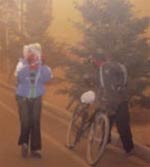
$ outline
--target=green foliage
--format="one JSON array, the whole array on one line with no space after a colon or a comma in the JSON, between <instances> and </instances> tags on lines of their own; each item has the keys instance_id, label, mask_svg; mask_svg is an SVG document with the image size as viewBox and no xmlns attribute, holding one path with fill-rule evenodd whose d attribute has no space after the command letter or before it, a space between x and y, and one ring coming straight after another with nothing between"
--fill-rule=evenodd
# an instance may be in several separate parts
<instances>
[{"instance_id":1,"label":"green foliage","mask_svg":"<svg viewBox=\"0 0 150 167\"><path fill-rule=\"evenodd\" d=\"M25 30L27 34L27 38L29 42L37 42L37 41L41 43L45 40L47 33L47 31L51 23L52 16L51 15L51 3L49 3L49 0L24 0L25 4L25 10L24 14L25 20Z\"/></svg>"},{"instance_id":2,"label":"green foliage","mask_svg":"<svg viewBox=\"0 0 150 167\"><path fill-rule=\"evenodd\" d=\"M9 70L12 72L14 69L19 57L22 56L22 48L24 44L32 43L33 42L38 42L42 44L43 50L46 50L46 54L51 52L51 45L52 45L56 48L54 49L57 50L57 46L55 46L54 45L54 42L48 34L48 29L51 24L52 17L51 0L0 0L0 57L1 69L5 70Z\"/></svg>"},{"instance_id":3,"label":"green foliage","mask_svg":"<svg viewBox=\"0 0 150 167\"><path fill-rule=\"evenodd\" d=\"M77 23L76 25L78 29L80 29L83 34L83 39L79 46L74 49L74 53L85 58L86 59L90 56L96 55L98 50L101 49L107 54L111 54L115 60L121 62L127 66L129 72L130 80L137 79L137 81L140 77L145 76L148 78L147 74L150 70L150 66L147 62L148 58L148 48L147 43L146 45L147 40L145 36L145 33L148 27L148 23L149 17L144 17L138 18L135 14L132 6L128 0L84 0L81 6L76 3L76 8L80 13L82 17L83 21L82 23ZM73 81L73 87L70 89L74 89L74 87L79 87L77 83L70 78L70 81ZM81 70L76 69L76 74L81 75ZM81 63L82 68L84 69L84 67ZM87 72L91 71L90 68ZM69 73L67 77L69 77Z\"/></svg>"},{"instance_id":4,"label":"green foliage","mask_svg":"<svg viewBox=\"0 0 150 167\"><path fill-rule=\"evenodd\" d=\"M19 39L19 33L18 35L19 28L18 19L17 21L18 13L18 8L16 2L11 0L3 1L5 0L0 0L0 49L1 47L0 52L1 68L3 69L7 67L8 67L9 59L12 59L12 53L10 50L14 42L17 47L19 43L18 37ZM7 65L5 64L7 61Z\"/></svg>"},{"instance_id":5,"label":"green foliage","mask_svg":"<svg viewBox=\"0 0 150 167\"><path fill-rule=\"evenodd\" d=\"M25 5L24 8L24 34L26 43L30 43L39 42L42 46L43 54L46 55L46 61L49 65L54 67L58 65L58 64L61 65L66 61L64 54L64 46L63 44L59 44L54 41L49 34L48 30L51 25L52 17L52 0L24 0Z\"/></svg>"},{"instance_id":6,"label":"green foliage","mask_svg":"<svg viewBox=\"0 0 150 167\"><path fill-rule=\"evenodd\" d=\"M0 66L1 70L9 72L12 76L18 60L22 55L23 45L36 42L40 43L42 45L43 53L46 57L46 62L51 66L55 67L59 65L66 64L67 60L64 55L65 48L64 44L59 44L54 41L51 37L48 31L51 25L52 17L52 0L0 0Z\"/></svg>"}]
</instances>

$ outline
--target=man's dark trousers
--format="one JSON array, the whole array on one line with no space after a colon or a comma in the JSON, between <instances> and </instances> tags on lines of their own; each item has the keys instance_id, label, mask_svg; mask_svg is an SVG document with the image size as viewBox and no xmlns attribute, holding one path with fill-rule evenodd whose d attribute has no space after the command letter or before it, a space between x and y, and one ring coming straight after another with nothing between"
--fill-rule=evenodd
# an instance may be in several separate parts
<instances>
[{"instance_id":1,"label":"man's dark trousers","mask_svg":"<svg viewBox=\"0 0 150 167\"><path fill-rule=\"evenodd\" d=\"M117 129L124 147L125 151L128 153L134 148L134 144L133 144L131 131L130 126L130 119L128 106L128 102L126 101L123 102L119 105L117 109L116 114L109 117L110 123L110 132L111 134L111 130L114 122L116 123ZM111 135L110 133L110 137L111 139Z\"/></svg>"}]
</instances>

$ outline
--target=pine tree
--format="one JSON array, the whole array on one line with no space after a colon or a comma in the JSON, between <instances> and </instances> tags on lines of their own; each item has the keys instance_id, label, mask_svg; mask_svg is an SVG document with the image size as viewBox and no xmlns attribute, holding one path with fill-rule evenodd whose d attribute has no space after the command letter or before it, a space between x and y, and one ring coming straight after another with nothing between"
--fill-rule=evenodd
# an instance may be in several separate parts
<instances>
[{"instance_id":1,"label":"pine tree","mask_svg":"<svg viewBox=\"0 0 150 167\"><path fill-rule=\"evenodd\" d=\"M51 0L0 0L0 45L1 51L0 49L1 63L5 64L2 67L6 67L5 63L6 64L9 65L8 62L13 61L10 65L15 66L16 62L17 62L19 57L22 56L22 48L24 44L26 44L34 42L38 42L42 44L42 45L46 47L47 48L42 50L48 50L49 52L49 43L52 42L51 38L48 34L48 29L51 23L52 17ZM7 63L5 62L6 58L7 56ZM14 70L14 67L11 68Z\"/></svg>"},{"instance_id":2,"label":"pine tree","mask_svg":"<svg viewBox=\"0 0 150 167\"><path fill-rule=\"evenodd\" d=\"M31 43L37 42L41 44L43 52L45 52L42 54L46 55L46 62L53 66L62 64L66 58L64 58L64 48L63 44L59 44L54 41L49 32L49 29L51 25L52 19L52 0L23 0L24 4L24 10L23 14L24 22L24 28L23 26L24 32L24 40L26 44Z\"/></svg>"},{"instance_id":3,"label":"pine tree","mask_svg":"<svg viewBox=\"0 0 150 167\"><path fill-rule=\"evenodd\" d=\"M13 56L12 47L18 43L19 33L18 16L18 8L16 2L13 0L0 0L0 44L1 50L0 54L1 60L1 66L2 70L4 68L8 70L8 66L10 66L10 59L12 60Z\"/></svg>"},{"instance_id":4,"label":"pine tree","mask_svg":"<svg viewBox=\"0 0 150 167\"><path fill-rule=\"evenodd\" d=\"M146 77L146 85L144 82L144 86L149 84L148 73L150 69L148 62L148 48L146 42L145 32L148 27L148 23L149 17L143 17L139 18L135 16L134 9L130 2L127 0L84 0L81 5L76 4L76 8L80 13L82 17L83 21L84 22L76 24L78 28L83 34L83 40L77 48L74 48L76 55L83 56L85 60L90 56L96 55L98 50L103 50L105 54L112 54L113 58L122 63L126 65L129 71L130 81L133 81L133 79L139 80L142 77ZM77 91L80 84L80 80L84 77L81 74L81 70L80 68L85 69L84 64L78 64L80 70L74 70L74 73L79 76L74 80L70 77L70 81L74 83L69 92L72 92L71 95L74 95ZM71 66L67 74L68 74L68 78L74 74L71 75L72 70ZM132 89L132 93L137 93L137 89ZM88 72L93 71L90 69L88 69ZM135 88L135 85L132 85L132 88ZM143 88L142 86L140 93L142 92Z\"/></svg>"},{"instance_id":5,"label":"pine tree","mask_svg":"<svg viewBox=\"0 0 150 167\"><path fill-rule=\"evenodd\" d=\"M49 0L24 0L25 6L25 11L24 15L25 23L25 28L27 37L27 41L32 42L38 42L43 43L46 37L46 34L49 27L51 23L52 18L51 14L51 4Z\"/></svg>"}]
</instances>

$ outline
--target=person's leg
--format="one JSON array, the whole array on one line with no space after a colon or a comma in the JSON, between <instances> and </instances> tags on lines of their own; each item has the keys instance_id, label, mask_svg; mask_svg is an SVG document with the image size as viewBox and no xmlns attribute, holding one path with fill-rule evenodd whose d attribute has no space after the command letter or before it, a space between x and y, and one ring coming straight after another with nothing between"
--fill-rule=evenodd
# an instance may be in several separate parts
<instances>
[{"instance_id":1,"label":"person's leg","mask_svg":"<svg viewBox=\"0 0 150 167\"><path fill-rule=\"evenodd\" d=\"M28 103L26 99L22 97L17 97L18 107L18 111L20 119L20 135L19 139L18 144L22 146L21 148L21 152L23 157L26 157L28 153L29 135L30 131L29 113L29 107Z\"/></svg>"},{"instance_id":2,"label":"person's leg","mask_svg":"<svg viewBox=\"0 0 150 167\"><path fill-rule=\"evenodd\" d=\"M31 132L31 150L32 152L36 151L41 150L41 134L40 123L41 115L42 103L42 99L43 98L39 97L33 101L32 119Z\"/></svg>"},{"instance_id":3,"label":"person's leg","mask_svg":"<svg viewBox=\"0 0 150 167\"><path fill-rule=\"evenodd\" d=\"M129 115L128 102L124 102L120 104L117 110L116 119L116 123L119 134L124 148L127 153L131 152L131 151L134 147L133 141L132 140L132 136L130 126L130 120Z\"/></svg>"},{"instance_id":4,"label":"person's leg","mask_svg":"<svg viewBox=\"0 0 150 167\"><path fill-rule=\"evenodd\" d=\"M28 145L29 141L29 130L30 132L29 127L30 129L29 122L29 117L28 104L26 99L22 97L17 97L18 107L19 111L20 123L20 135L18 143L20 145L24 144L24 143Z\"/></svg>"},{"instance_id":5,"label":"person's leg","mask_svg":"<svg viewBox=\"0 0 150 167\"><path fill-rule=\"evenodd\" d=\"M109 118L109 122L110 126L109 133L108 143L111 143L111 131L116 118L116 115L110 115Z\"/></svg>"}]
</instances>

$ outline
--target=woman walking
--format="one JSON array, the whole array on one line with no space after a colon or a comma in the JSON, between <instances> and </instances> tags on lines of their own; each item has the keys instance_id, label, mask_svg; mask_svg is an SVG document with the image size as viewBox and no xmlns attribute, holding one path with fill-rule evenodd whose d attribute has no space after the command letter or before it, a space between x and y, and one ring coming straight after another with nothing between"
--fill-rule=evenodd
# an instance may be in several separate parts
<instances>
[{"instance_id":1,"label":"woman walking","mask_svg":"<svg viewBox=\"0 0 150 167\"><path fill-rule=\"evenodd\" d=\"M42 95L43 97L45 91L44 87L45 83L49 81L52 77L51 69L46 65L42 63L41 48L39 44L31 44L33 45L25 46L24 49L24 56L17 65L15 74L17 79L17 87L16 91L17 101L19 109L20 123L20 135L18 144L22 146L21 148L22 154L23 157L27 157L29 149L30 147L31 155L37 158L41 158L41 148L42 150L41 141L41 137L40 122L42 106Z\"/></svg>"}]
</instances>

